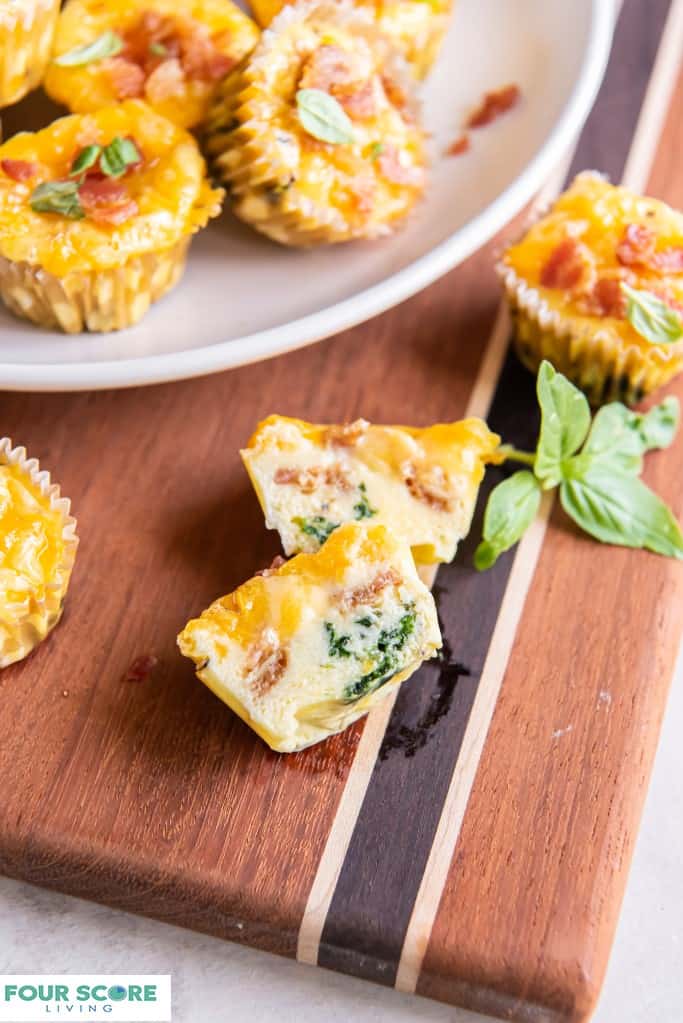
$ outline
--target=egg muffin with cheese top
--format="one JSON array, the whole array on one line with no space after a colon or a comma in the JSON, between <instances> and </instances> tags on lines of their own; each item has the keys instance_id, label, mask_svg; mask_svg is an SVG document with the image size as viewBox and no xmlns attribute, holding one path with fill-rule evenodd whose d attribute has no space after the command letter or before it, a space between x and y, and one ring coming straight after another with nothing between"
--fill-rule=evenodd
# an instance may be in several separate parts
<instances>
[{"instance_id":1,"label":"egg muffin with cheese top","mask_svg":"<svg viewBox=\"0 0 683 1023\"><path fill-rule=\"evenodd\" d=\"M517 350L523 362L535 372L544 358L583 389L593 404L617 399L633 403L683 370L683 215L661 202L613 185L597 173L581 173L555 204L504 256L498 267L513 314Z\"/></svg>"},{"instance_id":2,"label":"egg muffin with cheese top","mask_svg":"<svg viewBox=\"0 0 683 1023\"><path fill-rule=\"evenodd\" d=\"M182 127L196 127L204 118L218 82L250 52L258 40L259 31L255 23L230 0L69 0L58 20L53 58L45 78L45 88L50 95L74 112L88 112L131 98L143 99L154 109Z\"/></svg>"},{"instance_id":3,"label":"egg muffin with cheese top","mask_svg":"<svg viewBox=\"0 0 683 1023\"><path fill-rule=\"evenodd\" d=\"M424 192L425 180L425 149L423 133L416 120L416 105L405 62L375 27L368 12L342 0L323 4L307 3L285 8L267 29L252 55L222 83L206 124L206 145L219 178L228 186L236 215L281 244L304 246L378 237L387 234L403 220Z\"/></svg>"},{"instance_id":4,"label":"egg muffin with cheese top","mask_svg":"<svg viewBox=\"0 0 683 1023\"><path fill-rule=\"evenodd\" d=\"M51 482L49 473L41 471L36 459L27 459L25 448L14 448L7 437L0 440L0 667L5 667L27 656L59 621L76 553L77 539L69 501L61 497L59 487Z\"/></svg>"},{"instance_id":5,"label":"egg muffin with cheese top","mask_svg":"<svg viewBox=\"0 0 683 1023\"><path fill-rule=\"evenodd\" d=\"M303 554L246 582L233 593L214 602L199 618L190 621L178 638L180 652L194 660L198 676L273 749L284 753L299 750L342 730L363 715L439 650L441 640L433 597L418 577L409 547L380 525L349 523L340 527L317 553Z\"/></svg>"},{"instance_id":6,"label":"egg muffin with cheese top","mask_svg":"<svg viewBox=\"0 0 683 1023\"><path fill-rule=\"evenodd\" d=\"M16 134L0 147L0 296L11 311L38 324L68 332L117 330L136 323L154 301L167 292L180 278L191 236L219 212L222 193L209 187L204 163L194 138L143 103L135 100L88 115L70 115L37 132Z\"/></svg>"},{"instance_id":7,"label":"egg muffin with cheese top","mask_svg":"<svg viewBox=\"0 0 683 1023\"><path fill-rule=\"evenodd\" d=\"M241 455L261 504L268 527L278 531L286 554L315 550L346 521L365 521L384 524L411 546L416 562L426 564L452 561L459 541L468 533L486 463L496 460L500 438L489 430L484 422L475 418L423 428L372 425L363 419L345 425L315 425L303 421L274 415L261 422Z\"/></svg>"},{"instance_id":8,"label":"egg muffin with cheese top","mask_svg":"<svg viewBox=\"0 0 683 1023\"><path fill-rule=\"evenodd\" d=\"M417 77L422 78L427 74L437 55L449 23L453 0L365 0L364 4L373 15L380 29L393 43L406 60ZM285 5L285 0L251 0L251 6L260 25L266 28Z\"/></svg>"},{"instance_id":9,"label":"egg muffin with cheese top","mask_svg":"<svg viewBox=\"0 0 683 1023\"><path fill-rule=\"evenodd\" d=\"M0 108L15 103L41 83L49 60L58 13L60 5L59 0L0 0Z\"/></svg>"}]
</instances>

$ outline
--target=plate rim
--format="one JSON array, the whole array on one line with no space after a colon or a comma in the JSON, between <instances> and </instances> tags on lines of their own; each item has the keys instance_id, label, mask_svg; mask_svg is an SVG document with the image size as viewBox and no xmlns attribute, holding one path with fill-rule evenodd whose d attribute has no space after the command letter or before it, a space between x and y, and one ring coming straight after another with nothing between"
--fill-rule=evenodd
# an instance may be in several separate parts
<instances>
[{"instance_id":1,"label":"plate rim","mask_svg":"<svg viewBox=\"0 0 683 1023\"><path fill-rule=\"evenodd\" d=\"M252 334L178 352L170 352L116 360L57 363L0 363L0 386L1 390L59 392L126 388L200 377L272 358L302 348L363 323L418 293L478 250L522 209L559 163L582 128L597 95L610 54L615 23L614 0L591 0L591 22L588 42L579 73L564 108L548 137L519 175L488 206L447 239L396 273L352 296L316 312Z\"/></svg>"}]
</instances>

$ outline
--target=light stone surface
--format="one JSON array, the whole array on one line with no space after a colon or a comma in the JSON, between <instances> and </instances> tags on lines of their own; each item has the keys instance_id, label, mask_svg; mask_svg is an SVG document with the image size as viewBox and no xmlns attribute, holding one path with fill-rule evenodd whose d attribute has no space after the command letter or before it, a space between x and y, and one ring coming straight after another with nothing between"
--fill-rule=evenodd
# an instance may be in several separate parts
<instances>
[{"instance_id":1,"label":"light stone surface","mask_svg":"<svg viewBox=\"0 0 683 1023\"><path fill-rule=\"evenodd\" d=\"M247 1020L251 1023L279 1023L295 1019L299 1023L403 1023L414 1020L437 1023L487 1023L483 1017L258 952L5 879L0 879L0 973L145 973L172 973L175 1023L224 1023ZM683 748L683 658L679 658L645 813L606 983L594 1023L679 1023L682 1017L683 977L681 970L683 915Z\"/></svg>"}]
</instances>

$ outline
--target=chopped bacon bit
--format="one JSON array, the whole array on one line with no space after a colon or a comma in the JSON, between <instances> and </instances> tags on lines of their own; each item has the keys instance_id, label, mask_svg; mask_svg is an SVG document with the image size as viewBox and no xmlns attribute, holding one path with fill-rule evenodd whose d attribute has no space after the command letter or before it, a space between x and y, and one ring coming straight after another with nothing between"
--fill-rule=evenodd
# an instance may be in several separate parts
<instances>
[{"instance_id":1,"label":"chopped bacon bit","mask_svg":"<svg viewBox=\"0 0 683 1023\"><path fill-rule=\"evenodd\" d=\"M623 318L626 304L621 287L621 279L612 277L598 278L586 302L586 310L590 315L607 316L618 318Z\"/></svg>"},{"instance_id":2,"label":"chopped bacon bit","mask_svg":"<svg viewBox=\"0 0 683 1023\"><path fill-rule=\"evenodd\" d=\"M361 214L371 214L375 207L376 189L375 178L369 175L359 174L354 177L348 184L349 193L357 211Z\"/></svg>"},{"instance_id":3,"label":"chopped bacon bit","mask_svg":"<svg viewBox=\"0 0 683 1023\"><path fill-rule=\"evenodd\" d=\"M138 656L132 663L128 669L124 677L124 681L137 682L143 682L147 681L158 664L158 658L152 654Z\"/></svg>"},{"instance_id":4,"label":"chopped bacon bit","mask_svg":"<svg viewBox=\"0 0 683 1023\"><path fill-rule=\"evenodd\" d=\"M669 247L655 253L650 260L650 266L655 269L663 273L677 274L683 272L683 247Z\"/></svg>"},{"instance_id":5,"label":"chopped bacon bit","mask_svg":"<svg viewBox=\"0 0 683 1023\"><path fill-rule=\"evenodd\" d=\"M446 149L446 154L452 156L459 156L469 151L471 147L471 143L469 135L467 133L463 133Z\"/></svg>"},{"instance_id":6,"label":"chopped bacon bit","mask_svg":"<svg viewBox=\"0 0 683 1023\"><path fill-rule=\"evenodd\" d=\"M617 246L616 253L617 259L623 266L644 265L648 264L654 253L656 241L656 235L647 226L631 223L626 226L624 233Z\"/></svg>"},{"instance_id":7,"label":"chopped bacon bit","mask_svg":"<svg viewBox=\"0 0 683 1023\"><path fill-rule=\"evenodd\" d=\"M473 129L486 126L518 104L521 97L521 92L517 84L511 84L500 89L486 93L480 105L471 115L466 124L467 128Z\"/></svg>"},{"instance_id":8,"label":"chopped bacon bit","mask_svg":"<svg viewBox=\"0 0 683 1023\"><path fill-rule=\"evenodd\" d=\"M170 98L184 94L185 77L182 66L178 57L161 62L146 80L144 88L146 97L153 103L158 103Z\"/></svg>"},{"instance_id":9,"label":"chopped bacon bit","mask_svg":"<svg viewBox=\"0 0 683 1023\"><path fill-rule=\"evenodd\" d=\"M138 213L138 205L130 196L123 185L109 178L87 177L78 190L78 195L86 216L95 223L116 225L120 225Z\"/></svg>"},{"instance_id":10,"label":"chopped bacon bit","mask_svg":"<svg viewBox=\"0 0 683 1023\"><path fill-rule=\"evenodd\" d=\"M385 94L390 103L408 120L413 120L408 111L409 101L408 96L404 89L390 76L382 75L382 83Z\"/></svg>"},{"instance_id":11,"label":"chopped bacon bit","mask_svg":"<svg viewBox=\"0 0 683 1023\"><path fill-rule=\"evenodd\" d=\"M145 73L139 65L122 56L116 56L103 61L102 66L110 80L113 89L118 99L137 98L143 96L145 81Z\"/></svg>"},{"instance_id":12,"label":"chopped bacon bit","mask_svg":"<svg viewBox=\"0 0 683 1023\"><path fill-rule=\"evenodd\" d=\"M346 447L353 447L364 436L370 425L366 420L361 418L351 423L328 426L325 431L325 441L328 445Z\"/></svg>"},{"instance_id":13,"label":"chopped bacon bit","mask_svg":"<svg viewBox=\"0 0 683 1023\"><path fill-rule=\"evenodd\" d=\"M287 559L278 554L272 560L270 564L267 568L260 570L255 573L256 576L268 577L276 573L279 568L286 563Z\"/></svg>"},{"instance_id":14,"label":"chopped bacon bit","mask_svg":"<svg viewBox=\"0 0 683 1023\"><path fill-rule=\"evenodd\" d=\"M203 26L196 26L196 31L181 36L180 41L181 62L183 70L187 77L192 79L213 82L220 80L238 63L232 58L222 53L217 50L208 33Z\"/></svg>"},{"instance_id":15,"label":"chopped bacon bit","mask_svg":"<svg viewBox=\"0 0 683 1023\"><path fill-rule=\"evenodd\" d=\"M353 90L335 90L335 96L350 118L354 120L366 120L372 118L376 113L375 92L373 82L369 80Z\"/></svg>"},{"instance_id":16,"label":"chopped bacon bit","mask_svg":"<svg viewBox=\"0 0 683 1023\"><path fill-rule=\"evenodd\" d=\"M340 594L339 601L340 606L345 609L353 609L358 606L372 604L377 596L390 586L396 586L400 584L401 578L398 572L394 569L388 569L381 572L369 583L348 591L344 591Z\"/></svg>"},{"instance_id":17,"label":"chopped bacon bit","mask_svg":"<svg viewBox=\"0 0 683 1023\"><path fill-rule=\"evenodd\" d=\"M437 465L430 468L417 468L409 463L403 467L404 481L407 488L414 498L442 512L449 512L452 507L452 494L448 479L442 467Z\"/></svg>"},{"instance_id":18,"label":"chopped bacon bit","mask_svg":"<svg viewBox=\"0 0 683 1023\"><path fill-rule=\"evenodd\" d=\"M24 182L30 180L38 171L38 165L29 161L9 159L3 159L0 164L5 174L13 180L17 182Z\"/></svg>"},{"instance_id":19,"label":"chopped bacon bit","mask_svg":"<svg viewBox=\"0 0 683 1023\"><path fill-rule=\"evenodd\" d=\"M385 178L394 184L420 188L424 183L424 169L416 165L404 164L401 160L401 151L394 145L386 144L378 159L380 169Z\"/></svg>"},{"instance_id":20,"label":"chopped bacon bit","mask_svg":"<svg viewBox=\"0 0 683 1023\"><path fill-rule=\"evenodd\" d=\"M586 263L580 244L573 238L566 238L557 245L550 255L541 271L540 282L543 287L572 290L583 277L586 267Z\"/></svg>"},{"instance_id":21,"label":"chopped bacon bit","mask_svg":"<svg viewBox=\"0 0 683 1023\"><path fill-rule=\"evenodd\" d=\"M374 83L364 59L335 45L326 44L317 48L307 61L299 82L299 88L313 88L327 92L335 97L352 119L365 120L373 117L376 112Z\"/></svg>"},{"instance_id":22,"label":"chopped bacon bit","mask_svg":"<svg viewBox=\"0 0 683 1023\"><path fill-rule=\"evenodd\" d=\"M257 696L263 696L273 688L281 679L288 665L288 654L286 649L278 645L276 636L269 630L253 645L248 653L246 661L246 672L250 674L254 673L251 684Z\"/></svg>"},{"instance_id":23,"label":"chopped bacon bit","mask_svg":"<svg viewBox=\"0 0 683 1023\"><path fill-rule=\"evenodd\" d=\"M344 492L352 488L347 475L343 467L339 465L331 466L314 466L306 468L288 468L282 467L277 469L274 475L274 483L281 485L295 485L304 493L311 493L315 491L320 483L336 487Z\"/></svg>"}]
</instances>

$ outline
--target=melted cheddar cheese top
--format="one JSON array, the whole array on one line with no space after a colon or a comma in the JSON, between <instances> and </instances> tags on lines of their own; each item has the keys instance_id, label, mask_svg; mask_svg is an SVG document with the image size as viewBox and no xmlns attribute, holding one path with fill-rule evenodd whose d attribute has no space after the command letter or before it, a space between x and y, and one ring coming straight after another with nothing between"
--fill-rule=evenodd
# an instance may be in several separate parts
<instances>
[{"instance_id":1,"label":"melted cheddar cheese top","mask_svg":"<svg viewBox=\"0 0 683 1023\"><path fill-rule=\"evenodd\" d=\"M132 100L117 106L102 109L93 114L66 116L37 133L20 132L0 146L0 254L11 261L37 265L59 277L73 271L92 272L124 265L129 258L168 248L205 225L219 211L222 192L211 188L206 178L204 161L193 137L153 111L141 101ZM87 219L71 219L58 213L36 212L31 206L31 196L40 183L68 180L72 163L79 151L92 144L106 145L116 138L132 138L144 158L140 167L125 175L125 189L137 212L120 224L102 225ZM17 165L31 167L29 176L19 181L11 174Z\"/></svg>"},{"instance_id":2,"label":"melted cheddar cheese top","mask_svg":"<svg viewBox=\"0 0 683 1023\"><path fill-rule=\"evenodd\" d=\"M656 295L673 309L683 314L683 216L658 200L637 195L625 188L612 185L599 175L588 172L579 175L548 213L530 229L521 241L507 249L502 262L502 273L513 271L518 279L538 294L548 309L568 325L604 331L621 344L649 352L653 345L638 333L626 318L626 301L621 289L621 282ZM683 348L683 342L665 345L669 355Z\"/></svg>"},{"instance_id":3,"label":"melted cheddar cheese top","mask_svg":"<svg viewBox=\"0 0 683 1023\"><path fill-rule=\"evenodd\" d=\"M432 595L418 577L409 549L381 526L350 523L340 528L316 554L303 554L246 582L231 594L215 602L198 618L190 621L178 638L181 652L195 661L198 676L274 749L287 752L300 749L342 729L368 711L374 703L411 674L423 660L434 655L441 642Z\"/></svg>"},{"instance_id":4,"label":"melted cheddar cheese top","mask_svg":"<svg viewBox=\"0 0 683 1023\"><path fill-rule=\"evenodd\" d=\"M52 508L50 502L30 480L21 466L13 465L0 465L0 625L10 627L32 613L36 606L44 601L48 587L55 582L57 570L64 560L65 546L63 536L64 516Z\"/></svg>"},{"instance_id":5,"label":"melted cheddar cheese top","mask_svg":"<svg viewBox=\"0 0 683 1023\"><path fill-rule=\"evenodd\" d=\"M128 98L143 98L157 111L182 127L194 127L203 120L218 82L254 48L259 36L258 27L232 0L69 0L58 19L53 58L45 79L45 88L52 97L76 113L90 112ZM112 32L121 38L123 46L113 55L71 66L61 66L53 60L102 38L105 32Z\"/></svg>"},{"instance_id":6,"label":"melted cheddar cheese top","mask_svg":"<svg viewBox=\"0 0 683 1023\"><path fill-rule=\"evenodd\" d=\"M344 426L317 425L275 415L263 421L241 454L270 527L279 531L286 553L315 550L343 522L365 520L386 525L411 546L416 560L423 563L453 560L458 541L468 532L486 462L495 461L500 438L488 430L484 421L474 419L422 428L372 425L363 420Z\"/></svg>"}]
</instances>

